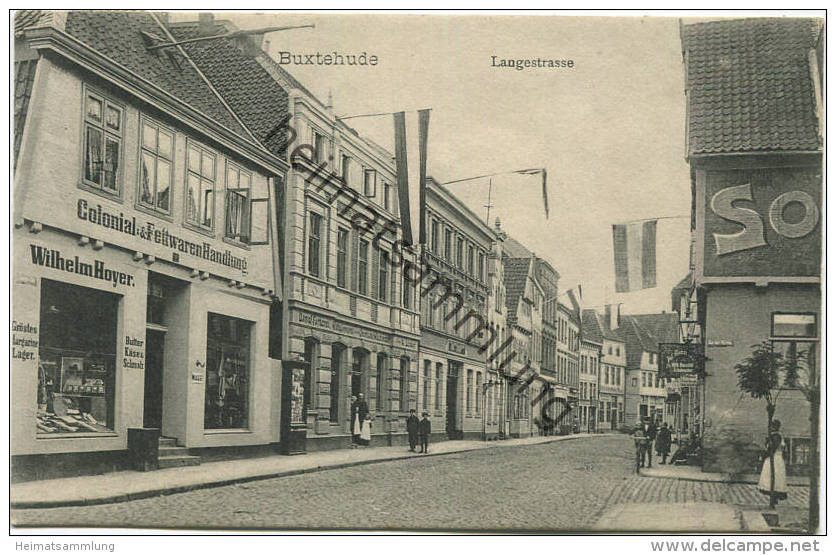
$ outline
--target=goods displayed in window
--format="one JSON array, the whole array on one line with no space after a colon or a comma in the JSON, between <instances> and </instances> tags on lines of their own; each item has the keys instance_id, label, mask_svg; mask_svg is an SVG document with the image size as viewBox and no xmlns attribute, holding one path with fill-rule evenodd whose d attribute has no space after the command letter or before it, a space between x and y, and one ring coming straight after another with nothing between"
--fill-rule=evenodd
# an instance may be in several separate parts
<instances>
[{"instance_id":1,"label":"goods displayed in window","mask_svg":"<svg viewBox=\"0 0 836 555\"><path fill-rule=\"evenodd\" d=\"M223 429L248 428L249 397L249 377L250 333L251 323L243 320L209 312L208 320L206 366L207 370L205 398L204 429Z\"/></svg>"},{"instance_id":2,"label":"goods displayed in window","mask_svg":"<svg viewBox=\"0 0 836 555\"><path fill-rule=\"evenodd\" d=\"M113 430L115 370L116 324L119 296L83 287L42 279L41 294L37 404L37 434L109 432Z\"/></svg>"}]
</instances>

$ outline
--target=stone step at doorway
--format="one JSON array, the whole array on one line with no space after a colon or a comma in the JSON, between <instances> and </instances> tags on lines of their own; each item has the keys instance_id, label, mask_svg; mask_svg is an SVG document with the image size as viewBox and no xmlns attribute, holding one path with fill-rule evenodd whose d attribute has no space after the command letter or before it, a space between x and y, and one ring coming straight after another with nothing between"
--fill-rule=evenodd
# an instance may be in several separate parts
<instances>
[{"instance_id":1,"label":"stone step at doorway","mask_svg":"<svg viewBox=\"0 0 836 555\"><path fill-rule=\"evenodd\" d=\"M199 456L188 455L188 448L178 446L175 438L165 437L159 437L158 454L158 469L191 466L196 466L200 464L201 460Z\"/></svg>"}]
</instances>

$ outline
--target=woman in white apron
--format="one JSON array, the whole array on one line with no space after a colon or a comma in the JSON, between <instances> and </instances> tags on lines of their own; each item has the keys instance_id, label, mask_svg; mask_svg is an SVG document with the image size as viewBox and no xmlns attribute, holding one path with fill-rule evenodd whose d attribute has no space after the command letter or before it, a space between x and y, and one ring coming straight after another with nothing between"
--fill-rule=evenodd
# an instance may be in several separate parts
<instances>
[{"instance_id":1,"label":"woman in white apron","mask_svg":"<svg viewBox=\"0 0 836 555\"><path fill-rule=\"evenodd\" d=\"M372 419L370 414L367 414L366 417L361 426L360 435L360 445L368 446L370 444L371 434Z\"/></svg>"},{"instance_id":2,"label":"woman in white apron","mask_svg":"<svg viewBox=\"0 0 836 555\"><path fill-rule=\"evenodd\" d=\"M770 497L770 508L774 508L778 500L787 499L786 469L783 455L784 443L783 438L779 431L781 424L777 419L772 421L772 429L766 443L766 455L764 459L758 487L759 491Z\"/></svg>"}]
</instances>

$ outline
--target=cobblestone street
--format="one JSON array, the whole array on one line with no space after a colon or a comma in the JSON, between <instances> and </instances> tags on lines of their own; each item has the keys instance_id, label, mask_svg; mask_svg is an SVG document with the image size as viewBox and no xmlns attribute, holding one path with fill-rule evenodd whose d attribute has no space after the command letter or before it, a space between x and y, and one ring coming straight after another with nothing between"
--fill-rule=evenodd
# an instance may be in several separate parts
<instances>
[{"instance_id":1,"label":"cobblestone street","mask_svg":"<svg viewBox=\"0 0 836 555\"><path fill-rule=\"evenodd\" d=\"M765 502L754 486L691 482L631 475L632 440L619 436L589 438L520 447L502 447L479 451L374 464L248 483L110 505L12 511L12 522L19 526L85 526L165 528L201 528L214 527L244 529L274 528L405 529L483 529L578 530L591 528L604 509L618 503L656 502L667 503L706 501L760 506ZM806 504L806 490L793 487L788 504Z\"/></svg>"}]
</instances>

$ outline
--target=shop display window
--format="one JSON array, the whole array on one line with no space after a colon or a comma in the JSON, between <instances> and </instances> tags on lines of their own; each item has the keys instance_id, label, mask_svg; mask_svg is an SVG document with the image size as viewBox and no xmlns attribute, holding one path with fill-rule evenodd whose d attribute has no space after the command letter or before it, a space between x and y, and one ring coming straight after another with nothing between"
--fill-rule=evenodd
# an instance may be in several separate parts
<instances>
[{"instance_id":1,"label":"shop display window","mask_svg":"<svg viewBox=\"0 0 836 555\"><path fill-rule=\"evenodd\" d=\"M208 318L206 366L207 372L205 398L204 429L224 429L247 428L249 421L250 344L251 322L218 314L209 313Z\"/></svg>"},{"instance_id":2,"label":"shop display window","mask_svg":"<svg viewBox=\"0 0 836 555\"><path fill-rule=\"evenodd\" d=\"M114 404L117 320L119 295L44 279L41 289L37 405L37 435L77 433L84 434L114 431Z\"/></svg>"}]
</instances>

